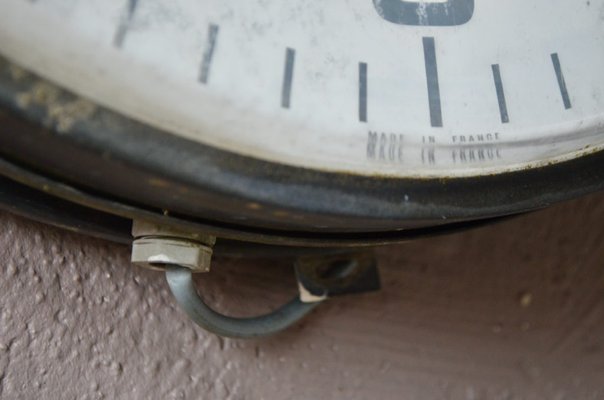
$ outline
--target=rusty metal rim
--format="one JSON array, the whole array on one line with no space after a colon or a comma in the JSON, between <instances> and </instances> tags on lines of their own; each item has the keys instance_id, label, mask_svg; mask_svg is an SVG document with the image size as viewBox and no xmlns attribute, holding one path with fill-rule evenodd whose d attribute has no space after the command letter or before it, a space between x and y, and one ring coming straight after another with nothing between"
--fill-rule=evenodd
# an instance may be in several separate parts
<instances>
[{"instance_id":1,"label":"rusty metal rim","mask_svg":"<svg viewBox=\"0 0 604 400\"><path fill-rule=\"evenodd\" d=\"M294 232L259 230L248 230L244 227L228 227L188 217L162 214L161 210L145 209L93 194L66 184L52 180L8 161L0 158L0 174L8 179L3 179L17 186L3 186L0 177L0 201L7 210L65 228L122 243L128 243L130 221L137 219L147 220L161 225L198 231L213 235L219 238L237 242L249 242L253 246L260 245L296 247L310 250L314 248L332 249L367 246L376 246L397 243L420 238L446 234L488 225L511 217L501 217L398 232L384 232L368 234L302 234ZM13 197L3 196L3 188ZM15 192L25 190L21 196L14 196ZM247 253L246 246L240 246Z\"/></svg>"},{"instance_id":2,"label":"rusty metal rim","mask_svg":"<svg viewBox=\"0 0 604 400\"><path fill-rule=\"evenodd\" d=\"M65 105L81 99L29 73L16 79L10 74L8 61L0 59L0 155L4 158L8 176L32 187L56 191L54 195L127 218L144 217L170 224L194 226L222 237L283 245L302 245L324 241L329 246L391 243L420 235L446 231L468 225L467 221L513 214L544 207L553 203L599 190L604 187L604 152L597 152L569 161L514 173L458 179L432 179L418 180L364 177L329 173L279 165L226 152L183 139L132 120L99 106L88 118L71 121L69 129L62 129L49 115L48 104L18 104L17 95L43 84L56 90L55 102Z\"/></svg>"}]
</instances>

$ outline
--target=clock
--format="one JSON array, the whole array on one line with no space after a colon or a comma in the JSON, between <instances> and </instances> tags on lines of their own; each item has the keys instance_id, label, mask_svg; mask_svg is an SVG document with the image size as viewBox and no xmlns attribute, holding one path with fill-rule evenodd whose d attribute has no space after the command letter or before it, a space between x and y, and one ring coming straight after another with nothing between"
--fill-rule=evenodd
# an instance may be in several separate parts
<instances>
[{"instance_id":1,"label":"clock","mask_svg":"<svg viewBox=\"0 0 604 400\"><path fill-rule=\"evenodd\" d=\"M142 221L171 229L201 233L241 251L247 241L259 245L330 249L389 243L481 224L493 219L529 211L601 189L604 183L604 0L580 2L465 0L402 1L398 0L279 1L185 0L3 0L0 6L0 184L4 206L56 224L127 242L130 220Z\"/></svg>"}]
</instances>

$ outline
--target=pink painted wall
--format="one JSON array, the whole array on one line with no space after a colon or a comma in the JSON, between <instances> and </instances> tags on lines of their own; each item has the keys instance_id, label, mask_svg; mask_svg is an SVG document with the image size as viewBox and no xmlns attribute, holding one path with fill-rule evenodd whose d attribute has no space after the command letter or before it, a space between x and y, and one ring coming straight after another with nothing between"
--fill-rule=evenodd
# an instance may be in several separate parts
<instances>
[{"instance_id":1,"label":"pink painted wall","mask_svg":"<svg viewBox=\"0 0 604 400\"><path fill-rule=\"evenodd\" d=\"M380 293L334 299L313 313L304 323L274 338L250 341L221 339L193 326L173 302L161 274L130 267L127 248L54 229L7 214L0 214L0 393L2 399L490 399L604 399L604 195L596 195L490 227L446 237L429 239L378 250L384 288ZM220 310L240 315L265 311L296 293L292 273L287 262L216 260L212 274L201 277L199 284L209 301Z\"/></svg>"}]
</instances>

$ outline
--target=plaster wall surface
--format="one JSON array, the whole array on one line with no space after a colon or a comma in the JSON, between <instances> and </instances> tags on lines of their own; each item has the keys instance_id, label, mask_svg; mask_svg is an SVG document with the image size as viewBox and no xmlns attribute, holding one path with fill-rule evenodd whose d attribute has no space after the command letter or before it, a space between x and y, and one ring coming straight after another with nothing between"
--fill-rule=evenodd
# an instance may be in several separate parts
<instances>
[{"instance_id":1,"label":"plaster wall surface","mask_svg":"<svg viewBox=\"0 0 604 400\"><path fill-rule=\"evenodd\" d=\"M421 240L378 250L383 286L382 292L330 300L293 329L275 337L250 341L222 339L195 327L173 302L162 274L130 267L128 248L52 228L8 214L0 214L0 399L503 399L604 399L604 195L598 194L484 228L443 237ZM199 286L208 301L220 310L237 316L267 311L295 294L295 283L288 260L241 260L217 259L210 274L200 277Z\"/></svg>"}]
</instances>

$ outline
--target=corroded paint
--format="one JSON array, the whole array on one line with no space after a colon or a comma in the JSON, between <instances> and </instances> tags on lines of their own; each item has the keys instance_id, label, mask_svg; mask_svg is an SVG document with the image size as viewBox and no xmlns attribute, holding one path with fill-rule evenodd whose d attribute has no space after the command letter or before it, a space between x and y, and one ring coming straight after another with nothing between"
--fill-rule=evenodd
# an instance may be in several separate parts
<instances>
[{"instance_id":1,"label":"corroded paint","mask_svg":"<svg viewBox=\"0 0 604 400\"><path fill-rule=\"evenodd\" d=\"M78 121L84 121L92 117L98 107L91 102L82 98L66 98L59 89L50 84L40 81L33 85L30 90L16 94L16 103L19 107L24 109L35 106L41 107L44 111L45 115L43 119L44 124L55 129L60 133L66 133L70 131Z\"/></svg>"}]
</instances>

